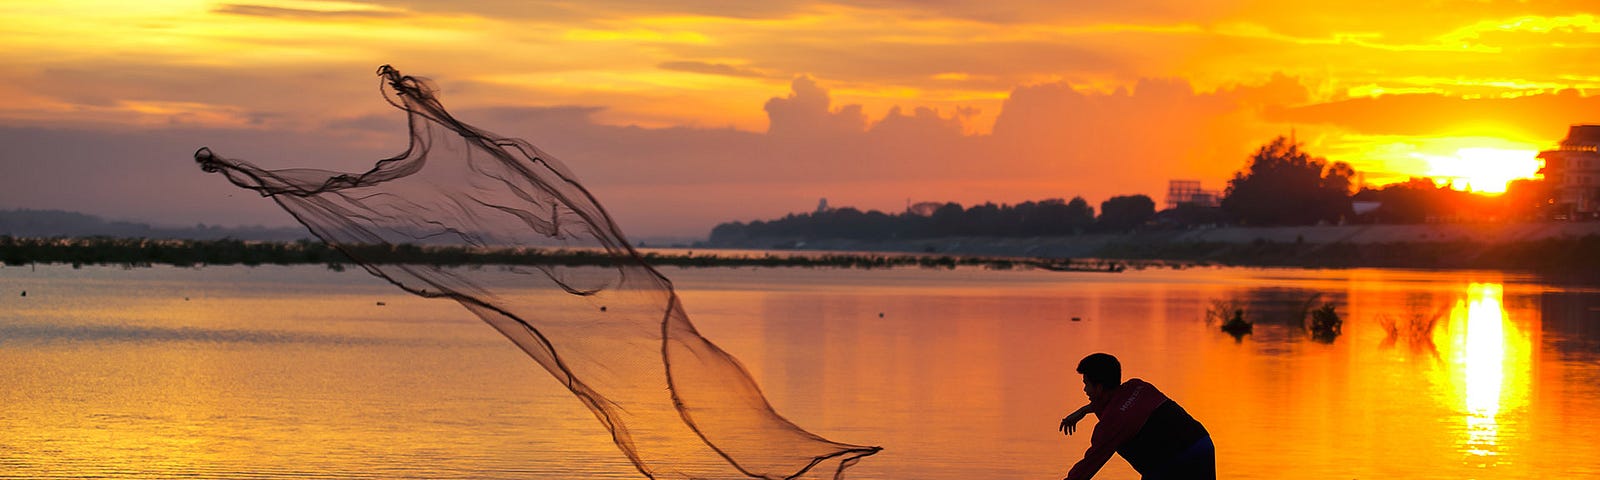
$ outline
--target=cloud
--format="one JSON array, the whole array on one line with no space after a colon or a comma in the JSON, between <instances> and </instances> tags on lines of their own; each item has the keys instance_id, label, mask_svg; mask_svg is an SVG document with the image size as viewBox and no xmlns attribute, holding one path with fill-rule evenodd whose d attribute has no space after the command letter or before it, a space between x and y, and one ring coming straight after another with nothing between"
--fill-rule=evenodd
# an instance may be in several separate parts
<instances>
[{"instance_id":1,"label":"cloud","mask_svg":"<svg viewBox=\"0 0 1600 480\"><path fill-rule=\"evenodd\" d=\"M792 84L792 92L788 97L769 99L764 108L769 118L769 134L778 137L799 137L803 138L826 137L842 137L860 134L865 131L867 120L859 105L849 105L835 110L831 109L831 99L829 93L809 77L797 77Z\"/></svg>"},{"instance_id":2,"label":"cloud","mask_svg":"<svg viewBox=\"0 0 1600 480\"><path fill-rule=\"evenodd\" d=\"M338 158L342 150L324 139L315 139L296 132L269 133L260 131L195 128L162 128L120 132L96 130L25 127L0 127L0 142L9 146L0 152L5 174L0 176L0 190L5 192L0 208L62 209L96 214L110 218L147 221L162 225L192 225L198 222L229 225L253 224L286 225L291 221L270 202L226 184L198 170L191 157L200 145L229 146L256 160L279 155L306 163Z\"/></svg>"},{"instance_id":3,"label":"cloud","mask_svg":"<svg viewBox=\"0 0 1600 480\"><path fill-rule=\"evenodd\" d=\"M384 19L406 17L409 13L392 10L353 9L335 10L315 10L246 4L224 4L213 9L212 12L224 14L302 20L334 20L357 19Z\"/></svg>"},{"instance_id":4,"label":"cloud","mask_svg":"<svg viewBox=\"0 0 1600 480\"><path fill-rule=\"evenodd\" d=\"M600 20L624 18L636 16L697 15L738 19L780 18L812 4L807 1L785 0L759 1L755 2L740 0L688 0L668 1L646 0L459 0L448 2L424 0L369 0L369 3L383 4L416 11L503 17L552 19L566 21Z\"/></svg>"},{"instance_id":5,"label":"cloud","mask_svg":"<svg viewBox=\"0 0 1600 480\"><path fill-rule=\"evenodd\" d=\"M714 41L655 46L662 52L680 59L740 59L742 68L788 77L803 73L819 77L898 86L933 88L934 76L960 70L981 81L970 85L1002 90L1017 84L1020 80L1055 75L1065 71L1086 75L1117 75L1130 73L1131 64L1095 42L1042 28L1013 32L998 26L940 19L916 18L890 22L893 16L857 15L852 12L824 12L811 17L775 21L758 31L737 23L708 22L698 25L692 20L682 27L703 30ZM1124 37L1113 41L1126 42Z\"/></svg>"},{"instance_id":6,"label":"cloud","mask_svg":"<svg viewBox=\"0 0 1600 480\"><path fill-rule=\"evenodd\" d=\"M994 148L1003 158L1028 159L1014 168L1025 167L1031 176L1058 179L1064 191L1079 193L1094 201L1116 195L1142 193L1159 199L1170 179L1204 179L1214 183L1240 167L1250 149L1279 133L1279 127L1262 121L1257 113L1264 104L1303 95L1303 88L1292 88L1293 81L1281 76L1265 84L1197 93L1187 81L1175 79L1142 79L1131 89L1121 89L1108 94L1080 90L1065 82L1018 87L1006 102L993 130Z\"/></svg>"},{"instance_id":7,"label":"cloud","mask_svg":"<svg viewBox=\"0 0 1600 480\"><path fill-rule=\"evenodd\" d=\"M693 61L668 61L658 65L660 69L715 75L750 78L780 78L775 74L758 69L727 64Z\"/></svg>"},{"instance_id":8,"label":"cloud","mask_svg":"<svg viewBox=\"0 0 1600 480\"><path fill-rule=\"evenodd\" d=\"M55 125L147 125L172 122L216 126L235 125L269 126L274 122L305 118L314 111L318 125L324 120L389 108L374 100L379 88L370 66L318 70L315 66L285 67L264 65L241 67L190 65L156 65L106 60L94 65L63 65L31 70L1 67L9 76L10 83L49 101L51 111L0 104L0 123L44 122ZM295 128L292 123L276 127Z\"/></svg>"},{"instance_id":9,"label":"cloud","mask_svg":"<svg viewBox=\"0 0 1600 480\"><path fill-rule=\"evenodd\" d=\"M1569 124L1600 121L1600 95L1583 95L1576 90L1566 89L1558 92L1507 98L1462 98L1436 94L1411 94L1356 98L1304 106L1269 109L1267 115L1268 120L1287 123L1328 125L1367 135L1509 134L1529 138L1544 138L1564 132Z\"/></svg>"},{"instance_id":10,"label":"cloud","mask_svg":"<svg viewBox=\"0 0 1600 480\"><path fill-rule=\"evenodd\" d=\"M780 81L804 74L834 82L833 97L879 117L892 106L984 109L974 128L986 132L1006 93L1015 86L1068 80L1082 89L1105 90L1149 77L1180 76L1206 91L1281 71L1315 80L1316 95L1326 99L1366 85L1461 95L1479 92L1458 85L1490 76L1536 85L1600 86L1600 81L1573 79L1588 67L1595 21L1574 1L1508 5L1487 2L1405 5L1367 0L1334 4L1271 2L1218 5L1166 0L1135 2L1009 0L979 4L950 1L776 2L603 0L594 2L483 0L440 2L381 0L353 3L232 1L206 11L154 8L107 18L73 3L15 12L14 34L0 36L12 49L0 49L0 71L26 98L44 93L73 105L108 105L120 100L185 102L273 113L332 107L334 117L374 112L354 87L370 92L370 82L350 81L383 61L443 76L454 104L606 104L609 123L737 125L759 129L759 105ZM464 91L469 82L498 83L501 92ZM299 95L262 95L252 89L295 92Z\"/></svg>"},{"instance_id":11,"label":"cloud","mask_svg":"<svg viewBox=\"0 0 1600 480\"><path fill-rule=\"evenodd\" d=\"M814 205L818 196L865 208L894 210L907 199L1011 202L1078 195L1097 200L1117 194L1156 193L1146 186L1162 184L1160 174L1185 161L1185 150L1213 148L1211 130L1149 138L1145 128L1176 130L1239 111L1242 93L1200 94L1181 81L1150 80L1125 93L1105 94L1079 92L1062 83L1017 89L1001 115L1006 126L992 135L969 134L965 120L978 113L969 109L894 108L878 119L869 118L858 105L836 105L828 88L809 76L793 79L788 94L771 98L765 106L771 128L766 132L694 127L647 128L601 124L594 118L605 110L595 106L459 108L456 117L490 131L528 140L566 162L631 232L702 235L720 221L774 217ZM305 167L357 172L405 148L403 114L394 112L339 118L309 129L172 128L121 133L76 129L0 128L0 142L22 145L0 153L0 165L30 165L0 180L10 207L57 208L166 223L285 224L264 200L246 197L194 169L188 157L198 146L274 168ZM1115 165L1131 173L1090 180L1103 165Z\"/></svg>"},{"instance_id":12,"label":"cloud","mask_svg":"<svg viewBox=\"0 0 1600 480\"><path fill-rule=\"evenodd\" d=\"M1082 196L1094 203L1116 195L1146 194L1160 202L1169 179L1200 179L1216 190L1256 147L1296 126L1302 138L1325 137L1327 132L1423 133L1463 118L1497 118L1523 121L1545 114L1540 134L1558 137L1575 115L1596 111L1599 99L1568 93L1509 99L1458 100L1435 95L1397 96L1313 103L1304 80L1279 74L1255 83L1202 91L1183 79L1148 78L1109 93L1061 81L1016 87L1003 102L992 133L973 133L974 110L898 106L875 118L857 104L839 104L828 82L807 76L793 78L787 93L769 98L764 107L770 125L766 131L681 126L654 128L601 123L607 109L599 106L489 107L465 105L451 111L457 118L484 129L531 142L565 162L634 235L703 235L718 222L772 218L813 207L818 197L864 209L897 210L907 201L1006 202ZM268 202L244 195L194 168L188 157L200 145L271 168L305 167L358 172L406 147L404 114L390 110L310 122L301 129L285 118L254 129L194 126L110 133L98 130L0 127L0 143L16 146L0 152L0 164L9 166L0 182L7 208L61 208L121 218L181 224L287 224ZM1410 110L1441 113L1408 116Z\"/></svg>"}]
</instances>

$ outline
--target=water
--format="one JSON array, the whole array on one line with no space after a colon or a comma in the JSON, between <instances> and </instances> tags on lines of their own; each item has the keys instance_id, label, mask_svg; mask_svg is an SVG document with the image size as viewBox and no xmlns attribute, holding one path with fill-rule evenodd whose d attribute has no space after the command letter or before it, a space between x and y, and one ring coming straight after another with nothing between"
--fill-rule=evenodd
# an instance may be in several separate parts
<instances>
[{"instance_id":1,"label":"water","mask_svg":"<svg viewBox=\"0 0 1600 480\"><path fill-rule=\"evenodd\" d=\"M700 331L743 360L781 414L830 439L887 448L849 471L852 479L1060 478L1087 446L1092 417L1070 438L1055 431L1060 418L1085 402L1074 366L1086 354L1102 350L1122 357L1126 374L1151 381L1202 421L1214 436L1223 478L1600 478L1600 328L1600 291L1495 272L1331 271L1216 269L1132 271L1118 274L975 270L699 269L667 269ZM0 478L167 477L284 478L639 478L591 414L514 346L452 302L413 298L356 270L335 273L319 266L190 268L0 267ZM1311 296L1337 304L1345 329L1332 343L1317 342L1290 320ZM1206 310L1219 300L1244 305L1255 333L1237 340L1206 324ZM1115 457L1098 478L1138 478Z\"/></svg>"}]
</instances>

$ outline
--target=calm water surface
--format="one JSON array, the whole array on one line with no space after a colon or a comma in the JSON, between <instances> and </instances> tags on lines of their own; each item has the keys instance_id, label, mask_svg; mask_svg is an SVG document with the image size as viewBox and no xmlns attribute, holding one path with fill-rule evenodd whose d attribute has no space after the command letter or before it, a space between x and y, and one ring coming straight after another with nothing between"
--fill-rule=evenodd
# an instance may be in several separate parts
<instances>
[{"instance_id":1,"label":"calm water surface","mask_svg":"<svg viewBox=\"0 0 1600 480\"><path fill-rule=\"evenodd\" d=\"M969 270L667 269L700 331L743 360L781 414L830 440L886 447L849 471L852 479L1060 478L1086 447L1092 418L1071 438L1055 431L1060 418L1085 401L1074 365L1087 353L1106 351L1122 357L1126 374L1151 381L1202 421L1214 436L1223 478L1600 478L1600 290L1499 273L1214 269L1139 271L1112 274ZM592 415L512 344L452 302L413 298L361 272L308 267L86 268L0 267L0 477L593 478L639 478ZM1324 344L1297 326L1307 300L1334 303L1345 322L1342 335ZM1220 301L1241 305L1256 324L1254 334L1236 340L1206 323L1206 311ZM1138 478L1121 459L1113 459L1100 478Z\"/></svg>"}]
</instances>

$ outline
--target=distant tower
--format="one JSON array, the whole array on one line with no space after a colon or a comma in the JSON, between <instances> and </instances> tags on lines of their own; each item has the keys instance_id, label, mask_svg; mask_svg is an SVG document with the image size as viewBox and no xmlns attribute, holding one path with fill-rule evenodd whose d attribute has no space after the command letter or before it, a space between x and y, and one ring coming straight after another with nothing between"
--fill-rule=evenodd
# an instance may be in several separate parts
<instances>
[{"instance_id":1,"label":"distant tower","mask_svg":"<svg viewBox=\"0 0 1600 480\"><path fill-rule=\"evenodd\" d=\"M830 210L827 199L824 197L819 199L818 205L815 212L819 214L828 212Z\"/></svg>"},{"instance_id":2,"label":"distant tower","mask_svg":"<svg viewBox=\"0 0 1600 480\"><path fill-rule=\"evenodd\" d=\"M1175 208L1179 205L1191 201L1194 194L1200 192L1200 181L1196 180L1170 180L1168 193L1166 201L1166 208L1171 209Z\"/></svg>"},{"instance_id":3,"label":"distant tower","mask_svg":"<svg viewBox=\"0 0 1600 480\"><path fill-rule=\"evenodd\" d=\"M1220 199L1220 192L1203 190L1199 180L1170 180L1166 204L1166 209L1172 209L1184 204L1192 204L1202 207L1217 207Z\"/></svg>"}]
</instances>

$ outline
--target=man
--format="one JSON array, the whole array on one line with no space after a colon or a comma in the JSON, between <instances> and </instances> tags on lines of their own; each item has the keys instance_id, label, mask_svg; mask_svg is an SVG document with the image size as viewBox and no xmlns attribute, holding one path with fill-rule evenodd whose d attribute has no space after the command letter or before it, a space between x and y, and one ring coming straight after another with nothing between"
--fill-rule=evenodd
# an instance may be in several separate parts
<instances>
[{"instance_id":1,"label":"man","mask_svg":"<svg viewBox=\"0 0 1600 480\"><path fill-rule=\"evenodd\" d=\"M1152 385L1137 378L1122 382L1120 364L1114 356L1096 352L1082 359L1077 367L1090 403L1064 418L1059 427L1068 436L1075 431L1076 424L1089 413L1094 413L1098 420L1091 437L1091 445L1070 471L1067 480L1082 480L1092 478L1114 453L1120 454L1145 480L1168 479L1202 479L1215 480L1216 476L1214 446L1205 428L1175 402L1168 398Z\"/></svg>"}]
</instances>

